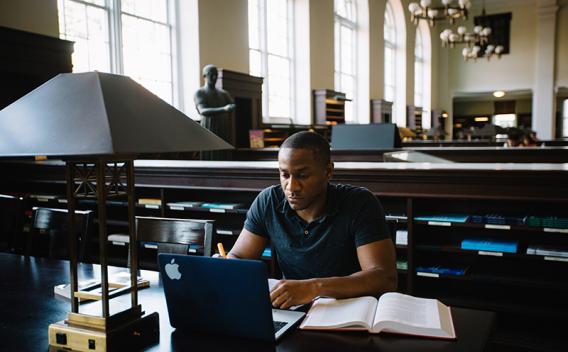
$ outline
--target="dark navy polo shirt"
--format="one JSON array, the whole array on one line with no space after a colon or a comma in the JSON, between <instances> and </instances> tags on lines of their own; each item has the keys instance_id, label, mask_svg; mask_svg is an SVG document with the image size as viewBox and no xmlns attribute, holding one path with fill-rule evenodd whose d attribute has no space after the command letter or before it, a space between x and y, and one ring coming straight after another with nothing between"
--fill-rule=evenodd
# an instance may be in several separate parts
<instances>
[{"instance_id":1,"label":"dark navy polo shirt","mask_svg":"<svg viewBox=\"0 0 568 352\"><path fill-rule=\"evenodd\" d=\"M348 185L328 184L326 206L324 215L308 224L289 206L281 186L277 185L266 188L256 198L247 214L244 226L246 230L269 239L276 251L279 264L285 279L302 279L338 276L346 276L361 270L355 248L369 243L389 238L382 206L373 194L367 189Z\"/></svg>"}]
</instances>

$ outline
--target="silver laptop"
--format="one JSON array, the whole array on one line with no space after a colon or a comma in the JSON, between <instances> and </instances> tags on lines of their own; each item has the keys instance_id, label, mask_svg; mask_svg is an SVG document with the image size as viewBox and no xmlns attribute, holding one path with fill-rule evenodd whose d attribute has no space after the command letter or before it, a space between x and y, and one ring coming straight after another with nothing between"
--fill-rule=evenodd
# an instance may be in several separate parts
<instances>
[{"instance_id":1,"label":"silver laptop","mask_svg":"<svg viewBox=\"0 0 568 352\"><path fill-rule=\"evenodd\" d=\"M267 341L274 341L280 338L284 333L297 325L304 315L303 312L273 309L270 301L266 266L262 261L213 258L173 254L159 254L158 258L168 310L170 324L178 330L228 335Z\"/></svg>"}]
</instances>

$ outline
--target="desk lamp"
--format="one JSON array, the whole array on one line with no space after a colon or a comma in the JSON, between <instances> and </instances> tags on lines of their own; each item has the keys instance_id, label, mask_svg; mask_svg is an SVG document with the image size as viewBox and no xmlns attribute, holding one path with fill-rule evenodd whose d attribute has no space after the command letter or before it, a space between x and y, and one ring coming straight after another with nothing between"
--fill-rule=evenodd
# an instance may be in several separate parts
<instances>
[{"instance_id":1,"label":"desk lamp","mask_svg":"<svg viewBox=\"0 0 568 352\"><path fill-rule=\"evenodd\" d=\"M128 77L97 72L73 74L60 74L0 111L0 156L23 157L42 155L66 160L66 185L68 210L71 302L71 310L66 320L52 324L49 328L49 343L51 348L61 348L85 351L132 350L156 343L159 338L159 313L146 314L138 303L137 288L137 249L135 238L134 160L139 154L228 149L233 147L159 98ZM102 317L79 313L79 299L89 296L88 292L78 291L77 260L77 239L73 233L75 204L78 199L96 199L98 204L99 239L100 251ZM131 307L115 314L110 313L107 256L106 200L126 197L128 205Z\"/></svg>"}]
</instances>

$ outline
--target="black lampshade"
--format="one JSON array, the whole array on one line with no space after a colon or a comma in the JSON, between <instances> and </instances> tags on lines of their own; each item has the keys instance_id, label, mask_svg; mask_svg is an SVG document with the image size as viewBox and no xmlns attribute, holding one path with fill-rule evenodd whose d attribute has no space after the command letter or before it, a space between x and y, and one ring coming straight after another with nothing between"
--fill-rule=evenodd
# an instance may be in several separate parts
<instances>
[{"instance_id":1,"label":"black lampshade","mask_svg":"<svg viewBox=\"0 0 568 352\"><path fill-rule=\"evenodd\" d=\"M0 156L33 156L37 155L58 156L115 155L230 149L233 147L128 77L97 72L60 74L0 111Z\"/></svg>"}]
</instances>

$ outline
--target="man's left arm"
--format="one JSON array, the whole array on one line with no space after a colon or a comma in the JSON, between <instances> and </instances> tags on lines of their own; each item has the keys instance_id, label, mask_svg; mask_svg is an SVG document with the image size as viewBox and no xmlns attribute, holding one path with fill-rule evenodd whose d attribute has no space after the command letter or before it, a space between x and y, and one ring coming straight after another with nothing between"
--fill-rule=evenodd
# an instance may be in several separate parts
<instances>
[{"instance_id":1,"label":"man's left arm","mask_svg":"<svg viewBox=\"0 0 568 352\"><path fill-rule=\"evenodd\" d=\"M339 277L319 278L303 280L283 280L271 291L271 299L274 307L285 309L293 305L308 303L318 296L323 296L337 298L348 298L368 295L376 296L385 292L396 290L397 284L396 255L392 240L389 238L376 241L357 247L357 255L362 270L345 277Z\"/></svg>"}]
</instances>

